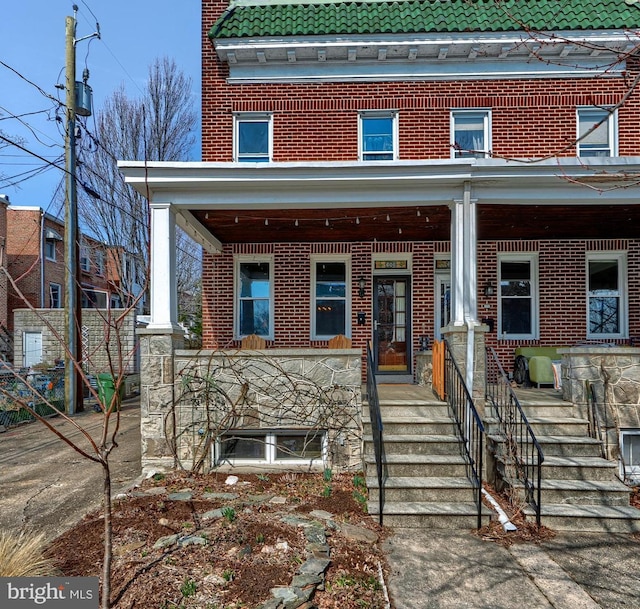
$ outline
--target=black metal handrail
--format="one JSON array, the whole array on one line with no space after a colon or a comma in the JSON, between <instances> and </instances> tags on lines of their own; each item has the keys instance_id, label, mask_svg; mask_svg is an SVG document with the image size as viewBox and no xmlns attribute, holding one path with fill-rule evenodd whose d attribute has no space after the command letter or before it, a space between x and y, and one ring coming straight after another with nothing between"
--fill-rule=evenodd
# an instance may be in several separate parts
<instances>
[{"instance_id":1,"label":"black metal handrail","mask_svg":"<svg viewBox=\"0 0 640 609\"><path fill-rule=\"evenodd\" d=\"M376 381L374 371L374 365L372 351L370 341L367 344L367 399L372 432L378 482L379 514L379 523L383 525L384 490L383 477L383 427L381 415Z\"/></svg>"},{"instance_id":2,"label":"black metal handrail","mask_svg":"<svg viewBox=\"0 0 640 609\"><path fill-rule=\"evenodd\" d=\"M542 464L544 460L544 455L519 401L503 368L493 348L487 346L485 392L485 396L499 422L500 432L504 439L504 444L509 464L515 468L516 477L523 483L525 490L525 500L536 512L536 524L540 527L541 519L541 490Z\"/></svg>"},{"instance_id":3,"label":"black metal handrail","mask_svg":"<svg viewBox=\"0 0 640 609\"><path fill-rule=\"evenodd\" d=\"M603 432L600 424L600 420L595 383L588 380L585 382L585 386L588 404L588 418L589 424L588 428L590 437L599 441L600 443L600 447L601 457L607 459L607 450L603 437ZM624 464L622 452L620 450L620 457Z\"/></svg>"},{"instance_id":4,"label":"black metal handrail","mask_svg":"<svg viewBox=\"0 0 640 609\"><path fill-rule=\"evenodd\" d=\"M482 486L484 426L476 409L469 391L447 341L445 339L445 387L446 399L453 414L459 436L462 455L465 460L467 476L472 484L474 491L474 498L477 508L477 529L482 526Z\"/></svg>"}]
</instances>

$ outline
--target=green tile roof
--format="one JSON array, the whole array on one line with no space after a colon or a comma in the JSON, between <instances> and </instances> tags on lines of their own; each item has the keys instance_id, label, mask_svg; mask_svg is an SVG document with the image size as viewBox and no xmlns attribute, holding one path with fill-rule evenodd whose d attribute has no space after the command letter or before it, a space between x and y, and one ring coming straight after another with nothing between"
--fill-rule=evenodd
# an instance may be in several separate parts
<instances>
[{"instance_id":1,"label":"green tile roof","mask_svg":"<svg viewBox=\"0 0 640 609\"><path fill-rule=\"evenodd\" d=\"M286 36L476 32L504 32L524 29L523 25L534 30L598 30L635 28L640 27L640 5L622 0L414 0L354 2L337 0L300 3L290 2L237 2L211 28L209 35L211 39Z\"/></svg>"}]
</instances>

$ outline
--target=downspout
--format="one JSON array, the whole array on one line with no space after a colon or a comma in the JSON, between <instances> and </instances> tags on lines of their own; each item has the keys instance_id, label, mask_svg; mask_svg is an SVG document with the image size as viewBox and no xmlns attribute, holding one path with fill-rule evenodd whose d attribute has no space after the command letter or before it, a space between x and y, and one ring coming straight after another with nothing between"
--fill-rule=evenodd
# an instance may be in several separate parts
<instances>
[{"instance_id":1,"label":"downspout","mask_svg":"<svg viewBox=\"0 0 640 609\"><path fill-rule=\"evenodd\" d=\"M40 227L40 308L45 308L45 238L44 229L45 213L43 209L40 209L41 214Z\"/></svg>"}]
</instances>

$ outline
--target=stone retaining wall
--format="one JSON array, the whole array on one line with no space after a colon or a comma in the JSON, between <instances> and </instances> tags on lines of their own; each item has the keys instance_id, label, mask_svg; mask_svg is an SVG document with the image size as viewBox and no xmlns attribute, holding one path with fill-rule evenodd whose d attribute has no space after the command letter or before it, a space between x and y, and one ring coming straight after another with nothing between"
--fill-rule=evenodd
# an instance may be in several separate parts
<instances>
[{"instance_id":1,"label":"stone retaining wall","mask_svg":"<svg viewBox=\"0 0 640 609\"><path fill-rule=\"evenodd\" d=\"M613 346L587 346L558 349L562 357L562 381L563 399L574 403L578 409L578 415L593 421L594 413L600 425L602 438L608 459L617 459L619 455L619 444L618 435L620 429L640 429L640 348ZM589 406L588 384L593 386L596 398L596 405L593 411Z\"/></svg>"},{"instance_id":2,"label":"stone retaining wall","mask_svg":"<svg viewBox=\"0 0 640 609\"><path fill-rule=\"evenodd\" d=\"M166 470L177 467L207 471L212 467L214 439L227 430L303 430L327 432L327 461L316 466L337 469L362 468L361 377L361 351L357 349L334 350L324 349L274 349L250 351L184 351L177 335L159 335L149 330L140 333L142 364L141 412L142 418L142 455L143 471Z\"/></svg>"}]
</instances>

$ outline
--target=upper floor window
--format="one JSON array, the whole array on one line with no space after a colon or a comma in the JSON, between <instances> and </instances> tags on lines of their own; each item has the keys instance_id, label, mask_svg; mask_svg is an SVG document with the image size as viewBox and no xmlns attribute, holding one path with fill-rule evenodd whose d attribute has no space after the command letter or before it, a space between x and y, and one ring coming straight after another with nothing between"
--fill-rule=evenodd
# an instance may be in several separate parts
<instances>
[{"instance_id":1,"label":"upper floor window","mask_svg":"<svg viewBox=\"0 0 640 609\"><path fill-rule=\"evenodd\" d=\"M234 161L247 162L270 162L272 158L273 141L272 126L272 116L268 114L242 113L234 116Z\"/></svg>"},{"instance_id":2,"label":"upper floor window","mask_svg":"<svg viewBox=\"0 0 640 609\"><path fill-rule=\"evenodd\" d=\"M600 253L587 255L588 283L588 338L622 337L626 329L626 314L625 291L624 291L626 271L625 259L623 254Z\"/></svg>"},{"instance_id":3,"label":"upper floor window","mask_svg":"<svg viewBox=\"0 0 640 609\"><path fill-rule=\"evenodd\" d=\"M89 248L85 246L81 246L80 251L80 267L82 271L89 272L90 270L90 266L91 262L90 257Z\"/></svg>"},{"instance_id":4,"label":"upper floor window","mask_svg":"<svg viewBox=\"0 0 640 609\"><path fill-rule=\"evenodd\" d=\"M537 259L533 256L501 257L499 264L499 281L500 285L499 298L500 315L499 334L506 339L535 339L537 335L538 322L537 287Z\"/></svg>"},{"instance_id":5,"label":"upper floor window","mask_svg":"<svg viewBox=\"0 0 640 609\"><path fill-rule=\"evenodd\" d=\"M56 242L60 242L64 239L56 231L50 228L46 228L44 232L44 250L45 258L51 261L56 261Z\"/></svg>"},{"instance_id":6,"label":"upper floor window","mask_svg":"<svg viewBox=\"0 0 640 609\"><path fill-rule=\"evenodd\" d=\"M50 283L49 290L49 304L50 308L55 309L62 307L61 296L61 285L54 283Z\"/></svg>"},{"instance_id":7,"label":"upper floor window","mask_svg":"<svg viewBox=\"0 0 640 609\"><path fill-rule=\"evenodd\" d=\"M45 258L52 261L56 261L56 244L55 240L51 239L45 239Z\"/></svg>"},{"instance_id":8,"label":"upper floor window","mask_svg":"<svg viewBox=\"0 0 640 609\"><path fill-rule=\"evenodd\" d=\"M608 109L589 107L577 108L577 155L581 157L606 157L617 156L616 127L616 114Z\"/></svg>"},{"instance_id":9,"label":"upper floor window","mask_svg":"<svg viewBox=\"0 0 640 609\"><path fill-rule=\"evenodd\" d=\"M95 257L96 271L98 275L103 276L105 269L105 261L104 252L101 250L97 250L95 253Z\"/></svg>"},{"instance_id":10,"label":"upper floor window","mask_svg":"<svg viewBox=\"0 0 640 609\"><path fill-rule=\"evenodd\" d=\"M254 261L239 260L237 266L237 294L236 307L237 335L241 337L254 334L267 338L273 337L272 321L273 317L273 294L272 265L270 260Z\"/></svg>"},{"instance_id":11,"label":"upper floor window","mask_svg":"<svg viewBox=\"0 0 640 609\"><path fill-rule=\"evenodd\" d=\"M362 112L359 117L359 159L363 161L394 160L398 159L398 137L397 112Z\"/></svg>"},{"instance_id":12,"label":"upper floor window","mask_svg":"<svg viewBox=\"0 0 640 609\"><path fill-rule=\"evenodd\" d=\"M313 328L312 333L314 339L327 339L339 334L348 334L347 322L348 318L347 312L348 308L348 289L347 265L344 260L315 260L313 268L313 279L314 291L312 297L313 314L312 318Z\"/></svg>"},{"instance_id":13,"label":"upper floor window","mask_svg":"<svg viewBox=\"0 0 640 609\"><path fill-rule=\"evenodd\" d=\"M452 158L484 158L488 156L491 144L490 110L454 110L451 114L451 142Z\"/></svg>"}]
</instances>

